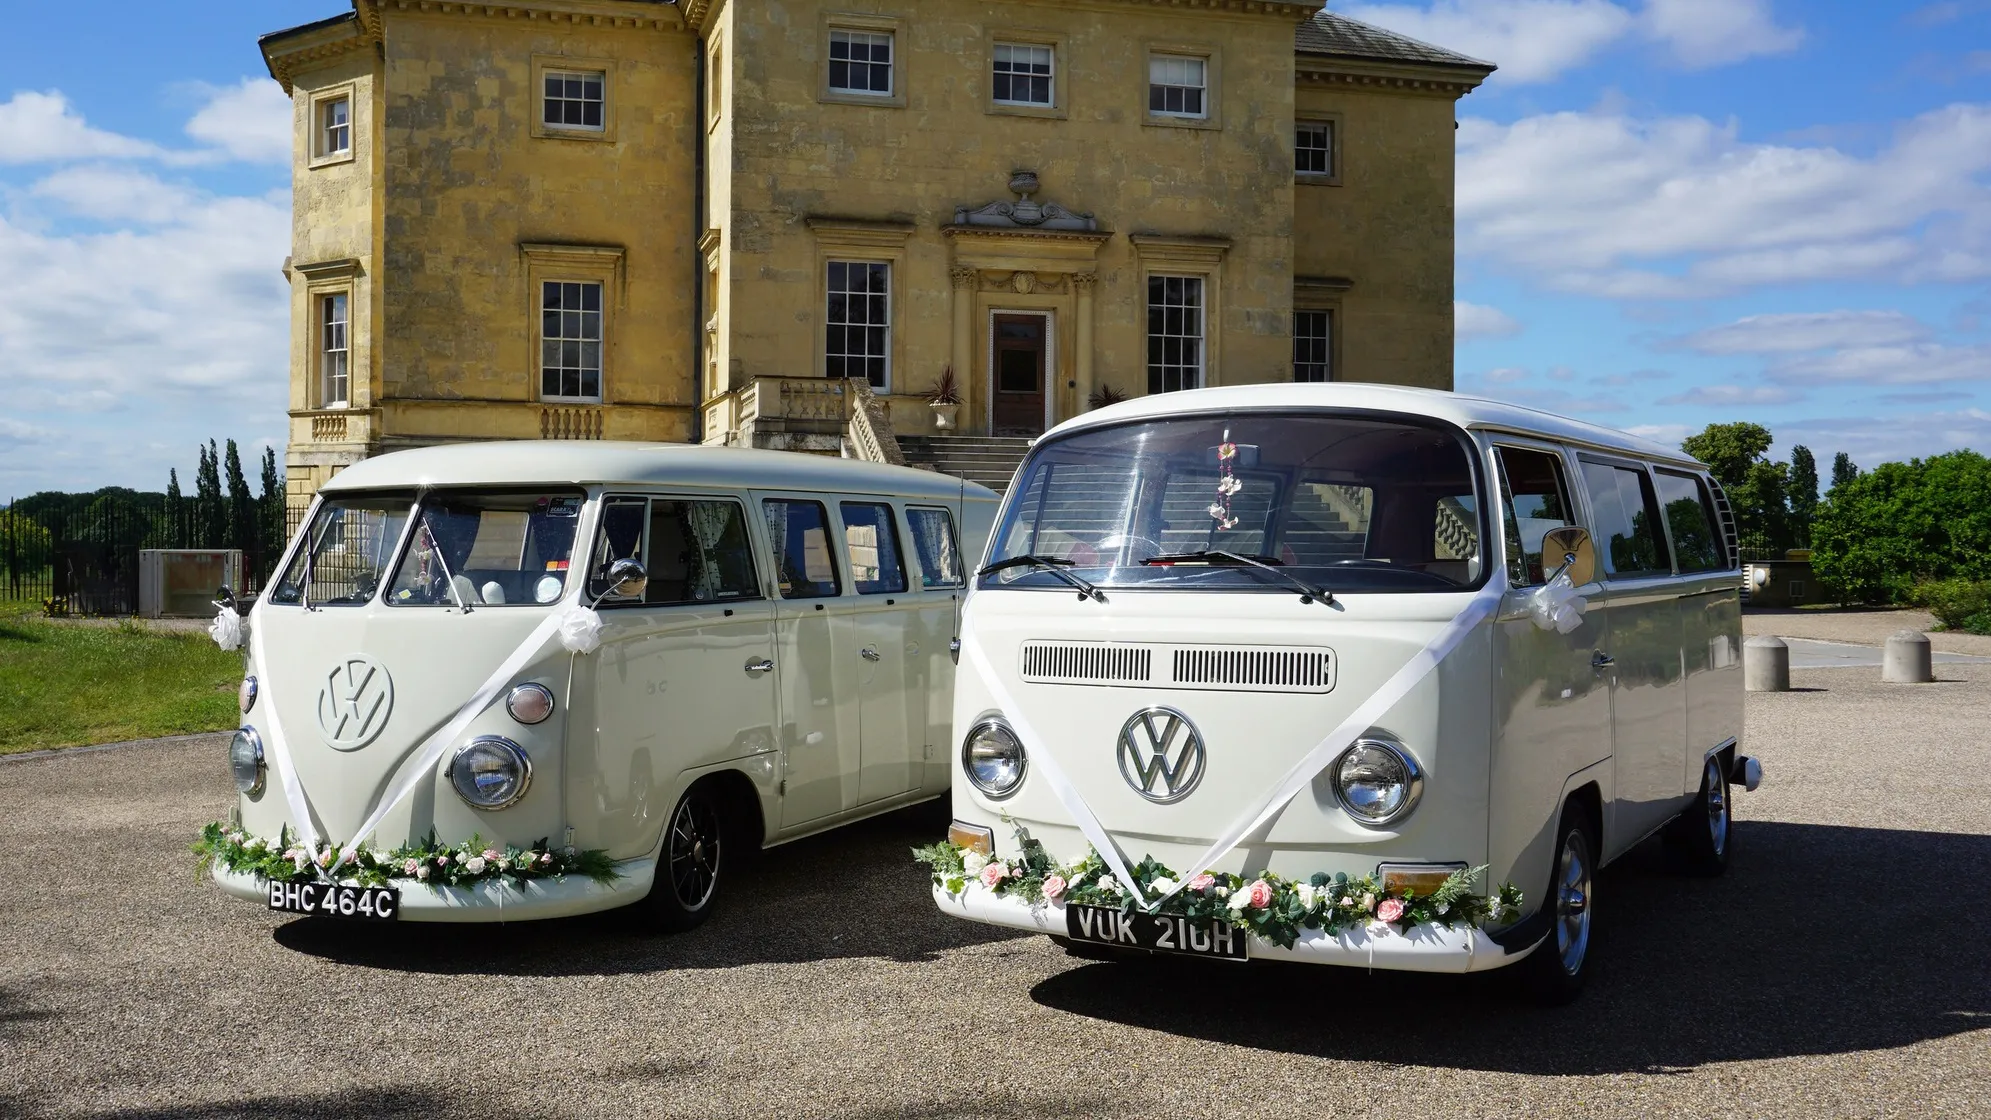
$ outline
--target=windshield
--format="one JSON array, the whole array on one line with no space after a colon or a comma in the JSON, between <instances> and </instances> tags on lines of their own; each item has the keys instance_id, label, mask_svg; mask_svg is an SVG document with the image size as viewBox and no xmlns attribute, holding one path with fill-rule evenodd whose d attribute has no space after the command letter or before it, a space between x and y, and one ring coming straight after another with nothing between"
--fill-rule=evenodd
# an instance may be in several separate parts
<instances>
[{"instance_id":1,"label":"windshield","mask_svg":"<svg viewBox=\"0 0 1991 1120\"><path fill-rule=\"evenodd\" d=\"M393 606L495 607L540 605L558 601L565 589L583 498L579 493L453 491L428 493L421 501L409 543L397 569L387 601Z\"/></svg>"},{"instance_id":2,"label":"windshield","mask_svg":"<svg viewBox=\"0 0 1991 1120\"><path fill-rule=\"evenodd\" d=\"M983 576L982 586L1070 589L1057 575L1021 557L1035 556L1096 585L1178 590L1293 592L1293 584L1242 560L1256 561L1329 591L1435 592L1476 586L1484 572L1480 491L1468 443L1454 431L1420 420L1317 413L1169 417L1077 433L1035 449L1006 508L990 563L1018 562Z\"/></svg>"},{"instance_id":3,"label":"windshield","mask_svg":"<svg viewBox=\"0 0 1991 1120\"><path fill-rule=\"evenodd\" d=\"M414 502L410 496L357 496L325 499L305 531L304 543L269 596L275 604L322 606L356 606L371 601L381 584Z\"/></svg>"}]
</instances>

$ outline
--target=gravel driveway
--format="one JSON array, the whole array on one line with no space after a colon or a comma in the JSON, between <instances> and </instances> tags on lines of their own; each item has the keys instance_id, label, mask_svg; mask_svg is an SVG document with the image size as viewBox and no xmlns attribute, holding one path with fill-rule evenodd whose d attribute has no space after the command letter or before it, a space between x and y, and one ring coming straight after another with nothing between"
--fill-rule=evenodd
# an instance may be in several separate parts
<instances>
[{"instance_id":1,"label":"gravel driveway","mask_svg":"<svg viewBox=\"0 0 1991 1120\"><path fill-rule=\"evenodd\" d=\"M1598 975L1579 1004L1556 1012L1512 1004L1495 976L1452 979L1261 964L1091 963L1067 957L1047 940L941 918L905 850L938 829L932 809L909 811L769 853L740 880L711 924L674 940L632 936L612 916L500 928L326 925L276 916L195 882L185 848L197 827L231 803L220 737L0 763L0 1116L189 1117L294 1116L624 1117L1334 1116L1981 1115L1991 1106L1991 752L1985 744L1991 665L1957 665L1932 686L1883 686L1871 668L1798 672L1794 693L1750 698L1748 748L1766 762L1766 787L1740 800L1736 865L1719 881L1679 878L1650 845L1608 870L1599 884Z\"/></svg>"}]
</instances>

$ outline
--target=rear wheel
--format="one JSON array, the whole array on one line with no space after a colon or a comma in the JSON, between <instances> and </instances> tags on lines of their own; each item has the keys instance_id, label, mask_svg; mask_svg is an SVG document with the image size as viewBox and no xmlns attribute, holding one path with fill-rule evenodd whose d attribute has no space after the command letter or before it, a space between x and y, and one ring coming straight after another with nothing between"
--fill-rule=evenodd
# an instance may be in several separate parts
<instances>
[{"instance_id":1,"label":"rear wheel","mask_svg":"<svg viewBox=\"0 0 1991 1120\"><path fill-rule=\"evenodd\" d=\"M684 793L668 822L655 878L649 895L637 906L648 925L662 932L682 932L698 926L709 916L717 901L726 868L727 847L722 802L713 787L700 783Z\"/></svg>"},{"instance_id":2,"label":"rear wheel","mask_svg":"<svg viewBox=\"0 0 1991 1120\"><path fill-rule=\"evenodd\" d=\"M1535 1002L1550 1006L1566 1004L1579 994L1588 976L1593 918L1592 900L1599 850L1594 825L1581 805L1566 805L1557 832L1558 839L1549 890L1543 903L1550 919L1549 935L1517 969L1525 994Z\"/></svg>"},{"instance_id":3,"label":"rear wheel","mask_svg":"<svg viewBox=\"0 0 1991 1120\"><path fill-rule=\"evenodd\" d=\"M1697 797L1670 827L1668 837L1687 870L1693 874L1711 878L1725 873L1733 843L1730 788L1721 757L1709 756L1704 765L1702 785Z\"/></svg>"}]
</instances>

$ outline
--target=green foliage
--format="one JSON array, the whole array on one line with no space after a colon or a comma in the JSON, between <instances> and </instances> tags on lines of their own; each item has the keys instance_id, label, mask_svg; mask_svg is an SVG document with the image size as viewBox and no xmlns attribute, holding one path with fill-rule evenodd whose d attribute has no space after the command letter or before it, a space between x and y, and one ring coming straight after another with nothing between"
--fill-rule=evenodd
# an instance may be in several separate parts
<instances>
[{"instance_id":1,"label":"green foliage","mask_svg":"<svg viewBox=\"0 0 1991 1120\"><path fill-rule=\"evenodd\" d=\"M1836 454L1833 463L1831 479L1831 489L1835 490L1857 478L1861 472L1848 453L1843 451Z\"/></svg>"},{"instance_id":2,"label":"green foliage","mask_svg":"<svg viewBox=\"0 0 1991 1120\"><path fill-rule=\"evenodd\" d=\"M237 826L210 822L192 846L198 874L207 875L214 867L275 882L309 882L335 874L343 881L363 886L422 883L431 886L468 886L491 880L527 881L579 875L607 886L622 874L603 850L551 849L545 837L528 847L490 847L478 835L458 845L441 844L433 828L422 841L385 851L363 844L342 847L325 843L315 851L292 837L286 826L274 842L248 835Z\"/></svg>"},{"instance_id":3,"label":"green foliage","mask_svg":"<svg viewBox=\"0 0 1991 1120\"><path fill-rule=\"evenodd\" d=\"M1732 491L1741 486L1751 465L1761 461L1774 441L1771 432L1760 424L1742 422L1727 424L1712 424L1701 432L1683 441L1682 448L1687 454L1708 465L1715 478L1727 489Z\"/></svg>"},{"instance_id":4,"label":"green foliage","mask_svg":"<svg viewBox=\"0 0 1991 1120\"><path fill-rule=\"evenodd\" d=\"M1809 547L1810 529L1820 500L1819 479L1815 457L1809 448L1803 445L1795 445L1791 451L1788 481L1788 506L1792 522L1794 542L1797 547Z\"/></svg>"},{"instance_id":5,"label":"green foliage","mask_svg":"<svg viewBox=\"0 0 1991 1120\"><path fill-rule=\"evenodd\" d=\"M227 729L236 725L235 689L243 672L240 654L219 650L205 633L163 632L135 624L117 627L50 621L32 616L32 603L0 603L0 753Z\"/></svg>"},{"instance_id":6,"label":"green foliage","mask_svg":"<svg viewBox=\"0 0 1991 1120\"><path fill-rule=\"evenodd\" d=\"M1926 581L1915 586L1910 593L1910 601L1915 605L1928 609L1946 630L1976 633L1991 633L1991 580L1946 579Z\"/></svg>"},{"instance_id":7,"label":"green foliage","mask_svg":"<svg viewBox=\"0 0 1991 1120\"><path fill-rule=\"evenodd\" d=\"M1918 583L1933 580L1991 580L1991 459L1965 449L1907 463L1887 463L1836 485L1820 508L1813 534L1813 570L1846 601L1880 603L1906 600Z\"/></svg>"}]
</instances>

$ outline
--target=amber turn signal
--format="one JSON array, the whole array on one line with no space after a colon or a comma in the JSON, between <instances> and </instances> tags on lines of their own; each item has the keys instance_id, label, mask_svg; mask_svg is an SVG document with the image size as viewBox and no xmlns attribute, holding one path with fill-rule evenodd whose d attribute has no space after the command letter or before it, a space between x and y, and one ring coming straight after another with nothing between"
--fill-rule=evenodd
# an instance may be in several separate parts
<instances>
[{"instance_id":1,"label":"amber turn signal","mask_svg":"<svg viewBox=\"0 0 1991 1120\"><path fill-rule=\"evenodd\" d=\"M993 857L993 829L971 825L958 821L951 821L948 833L949 842L957 848L975 851L989 857Z\"/></svg>"},{"instance_id":2,"label":"amber turn signal","mask_svg":"<svg viewBox=\"0 0 1991 1120\"><path fill-rule=\"evenodd\" d=\"M1433 894L1452 875L1467 868L1467 864L1460 862L1436 864L1386 863L1379 865L1378 873L1387 894L1395 896Z\"/></svg>"}]
</instances>

